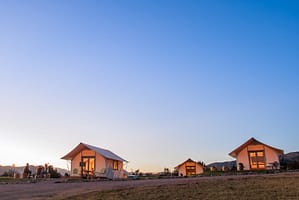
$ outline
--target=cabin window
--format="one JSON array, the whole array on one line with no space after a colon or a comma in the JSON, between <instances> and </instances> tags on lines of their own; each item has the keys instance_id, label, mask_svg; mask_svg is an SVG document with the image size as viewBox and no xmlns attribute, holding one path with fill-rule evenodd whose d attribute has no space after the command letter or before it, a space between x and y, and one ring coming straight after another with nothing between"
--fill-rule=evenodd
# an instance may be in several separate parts
<instances>
[{"instance_id":1,"label":"cabin window","mask_svg":"<svg viewBox=\"0 0 299 200\"><path fill-rule=\"evenodd\" d=\"M118 170L118 161L113 161L113 170Z\"/></svg>"},{"instance_id":2,"label":"cabin window","mask_svg":"<svg viewBox=\"0 0 299 200\"><path fill-rule=\"evenodd\" d=\"M265 169L265 158L264 151L250 151L249 154L250 168L253 169Z\"/></svg>"}]
</instances>

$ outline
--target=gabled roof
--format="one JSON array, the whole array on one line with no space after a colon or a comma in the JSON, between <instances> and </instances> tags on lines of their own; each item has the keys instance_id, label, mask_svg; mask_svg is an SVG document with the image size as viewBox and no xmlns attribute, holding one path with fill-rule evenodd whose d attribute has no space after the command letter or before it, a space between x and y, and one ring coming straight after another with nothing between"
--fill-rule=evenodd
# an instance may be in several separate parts
<instances>
[{"instance_id":1,"label":"gabled roof","mask_svg":"<svg viewBox=\"0 0 299 200\"><path fill-rule=\"evenodd\" d=\"M128 162L127 161L110 151L108 150L93 146L88 144L82 143L81 143L74 148L74 149L60 159L70 160L72 159L79 153L83 150L88 149L88 150L92 150L106 158L110 159L115 160L126 162Z\"/></svg>"},{"instance_id":2,"label":"gabled roof","mask_svg":"<svg viewBox=\"0 0 299 200\"><path fill-rule=\"evenodd\" d=\"M175 167L176 168L177 168L186 163L187 162L192 162L200 165L202 165L198 163L189 158L190 159L188 159L182 163Z\"/></svg>"},{"instance_id":3,"label":"gabled roof","mask_svg":"<svg viewBox=\"0 0 299 200\"><path fill-rule=\"evenodd\" d=\"M252 137L253 138L251 138L243 144L238 147L230 153L228 154L231 156L235 158L237 157L238 153L242 151L243 149L249 145L254 144L254 145L258 144L266 146L276 151L278 152L276 153L283 154L283 150L267 145L259 141Z\"/></svg>"}]
</instances>

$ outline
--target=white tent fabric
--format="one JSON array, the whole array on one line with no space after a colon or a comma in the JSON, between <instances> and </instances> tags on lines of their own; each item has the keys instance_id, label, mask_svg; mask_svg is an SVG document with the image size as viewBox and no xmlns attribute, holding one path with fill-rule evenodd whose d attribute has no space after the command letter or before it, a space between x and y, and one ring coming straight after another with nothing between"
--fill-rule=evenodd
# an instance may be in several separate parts
<instances>
[{"instance_id":1,"label":"white tent fabric","mask_svg":"<svg viewBox=\"0 0 299 200\"><path fill-rule=\"evenodd\" d=\"M81 143L78 145L70 152L63 157L61 158L67 160L72 160L73 156L74 157L80 152L85 149L87 149L92 150L106 158L110 159L115 160L126 162L129 162L124 159L110 151L105 149L93 146L88 144L82 143Z\"/></svg>"}]
</instances>

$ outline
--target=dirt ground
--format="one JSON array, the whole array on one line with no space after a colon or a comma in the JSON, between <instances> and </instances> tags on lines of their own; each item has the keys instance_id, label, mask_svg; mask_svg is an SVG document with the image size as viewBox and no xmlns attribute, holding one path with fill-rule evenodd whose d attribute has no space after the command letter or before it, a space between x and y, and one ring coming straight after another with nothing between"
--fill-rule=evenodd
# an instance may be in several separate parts
<instances>
[{"instance_id":1,"label":"dirt ground","mask_svg":"<svg viewBox=\"0 0 299 200\"><path fill-rule=\"evenodd\" d=\"M262 176L269 177L273 176L278 177L292 177L296 176L299 177L299 172L295 172L291 173L268 174L262 175L251 175L229 176L202 177L188 178L159 179L149 180L138 180L116 181L103 181L81 182L70 183L61 181L60 183L56 180L43 181L35 183L22 183L18 184L14 183L4 184L0 184L0 200L10 200L15 199L24 200L28 199L32 200L45 199L61 199L72 196L95 191L102 191L137 188L158 186L175 185L180 185L184 184L197 183L203 181L212 180L221 180L240 179L257 176L261 177Z\"/></svg>"}]
</instances>

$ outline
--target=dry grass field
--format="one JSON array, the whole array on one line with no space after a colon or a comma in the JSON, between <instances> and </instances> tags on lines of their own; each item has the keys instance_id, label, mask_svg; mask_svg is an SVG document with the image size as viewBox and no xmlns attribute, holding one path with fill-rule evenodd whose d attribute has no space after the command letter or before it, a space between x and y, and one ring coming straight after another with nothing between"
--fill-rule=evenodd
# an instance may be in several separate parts
<instances>
[{"instance_id":1,"label":"dry grass field","mask_svg":"<svg viewBox=\"0 0 299 200\"><path fill-rule=\"evenodd\" d=\"M146 180L107 181L88 181L78 180L74 182L66 179L40 180L36 182L16 181L11 181L3 180L0 184L0 200L7 200L83 200L136 200L159 199L157 200L180 199L241 199L299 199L299 172L288 172L288 173L237 175L209 176L189 178L154 179Z\"/></svg>"},{"instance_id":2,"label":"dry grass field","mask_svg":"<svg viewBox=\"0 0 299 200\"><path fill-rule=\"evenodd\" d=\"M198 179L190 179L189 183L180 183L168 185L147 186L126 188L127 189L119 189L104 191L97 191L65 198L63 200L113 200L122 199L126 200L155 199L163 200L174 199L180 200L181 199L217 199L221 200L228 199L272 199L270 200L279 199L299 199L299 173L294 174L287 174L248 176L213 177Z\"/></svg>"}]
</instances>

